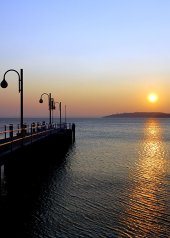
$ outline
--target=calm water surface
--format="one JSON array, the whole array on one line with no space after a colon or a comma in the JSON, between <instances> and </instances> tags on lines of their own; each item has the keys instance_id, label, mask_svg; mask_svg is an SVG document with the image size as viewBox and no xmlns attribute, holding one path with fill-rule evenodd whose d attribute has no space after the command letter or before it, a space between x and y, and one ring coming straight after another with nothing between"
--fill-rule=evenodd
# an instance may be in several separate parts
<instances>
[{"instance_id":1,"label":"calm water surface","mask_svg":"<svg viewBox=\"0 0 170 238\"><path fill-rule=\"evenodd\" d=\"M145 237L166 238L170 237L170 119L72 119L71 122L75 122L76 126L76 142L70 149L60 165L54 165L47 177L42 181L41 188L35 198L29 202L34 204L29 211L26 209L25 215L17 225L18 237L45 238L66 238L87 237L91 238L106 237L110 238L114 237L127 238L134 237L141 238ZM29 196L26 192L24 196Z\"/></svg>"}]
</instances>

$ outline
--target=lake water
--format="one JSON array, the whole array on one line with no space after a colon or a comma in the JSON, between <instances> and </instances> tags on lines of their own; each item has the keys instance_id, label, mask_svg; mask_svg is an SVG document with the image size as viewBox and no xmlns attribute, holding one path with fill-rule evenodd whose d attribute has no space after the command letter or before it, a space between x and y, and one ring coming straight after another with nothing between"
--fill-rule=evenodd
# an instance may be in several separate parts
<instances>
[{"instance_id":1,"label":"lake water","mask_svg":"<svg viewBox=\"0 0 170 238\"><path fill-rule=\"evenodd\" d=\"M19 202L15 204L11 203L6 205L8 211L6 221L8 229L13 229L13 237L48 238L89 238L129 238L133 237L138 238L166 238L170 237L170 119L130 119L126 118L118 119L108 119L104 118L92 119L80 119L76 118L67 120L76 124L76 142L69 150L63 159L62 164L54 163L45 175L39 176L40 183L32 185L32 190L23 189L23 201L21 207ZM36 119L26 119L28 123ZM2 120L0 124L5 124ZM8 123L13 122L8 119ZM12 215L13 220L9 218Z\"/></svg>"}]
</instances>

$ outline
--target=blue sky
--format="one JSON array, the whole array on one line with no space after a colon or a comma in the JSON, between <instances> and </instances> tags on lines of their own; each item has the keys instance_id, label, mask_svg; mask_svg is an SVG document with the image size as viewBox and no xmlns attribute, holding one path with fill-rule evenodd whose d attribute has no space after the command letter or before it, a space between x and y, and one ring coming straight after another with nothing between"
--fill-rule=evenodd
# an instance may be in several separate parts
<instances>
[{"instance_id":1,"label":"blue sky","mask_svg":"<svg viewBox=\"0 0 170 238\"><path fill-rule=\"evenodd\" d=\"M147 57L153 60L159 57L166 61L170 48L169 44L170 36L169 28L170 16L169 12L170 8L170 1L143 0L141 1L121 0L117 1L113 0L90 0L79 0L31 1L10 1L6 0L1 2L1 49L3 54L1 60L13 60L20 59L24 62L37 60L44 61L47 56L47 60L51 58L57 61L65 59L70 60L70 58L83 60L88 62L93 61L108 61L114 62L116 60L139 60L143 61Z\"/></svg>"},{"instance_id":2,"label":"blue sky","mask_svg":"<svg viewBox=\"0 0 170 238\"><path fill-rule=\"evenodd\" d=\"M0 2L1 16L0 28L1 32L0 47L0 55L1 74L9 68L24 68L24 71L27 76L26 80L32 84L36 81L43 84L44 88L48 87L49 81L54 82L57 78L61 87L61 84L69 86L85 80L89 83L93 80L96 82L96 87L98 87L98 80L112 81L116 86L120 79L123 81L129 80L130 75L152 74L151 82L165 82L167 88L168 84L167 75L169 76L170 46L170 33L169 29L170 21L170 1L166 0L107 0L55 0L41 1L37 0L21 1L4 0ZM161 74L164 77L154 77ZM140 77L135 81L139 80L140 85ZM142 80L148 80L148 77ZM58 87L56 83L54 87ZM35 78L33 81L33 74Z\"/></svg>"}]
</instances>

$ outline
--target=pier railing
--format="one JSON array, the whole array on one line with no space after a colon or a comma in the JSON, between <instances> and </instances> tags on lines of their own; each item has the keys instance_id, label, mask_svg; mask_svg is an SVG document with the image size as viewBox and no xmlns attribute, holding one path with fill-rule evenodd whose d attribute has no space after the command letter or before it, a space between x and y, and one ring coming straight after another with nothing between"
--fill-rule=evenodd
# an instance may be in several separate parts
<instances>
[{"instance_id":1,"label":"pier railing","mask_svg":"<svg viewBox=\"0 0 170 238\"><path fill-rule=\"evenodd\" d=\"M4 126L4 130L0 131L0 154L3 154L7 152L15 150L24 145L30 144L44 137L46 137L50 134L65 131L63 130L71 129L71 123L67 123L55 124L57 123L52 124L48 124L44 122L42 123L34 123L34 122L30 125L24 124L24 128L23 129L19 128L18 124L15 128L13 124L6 125Z\"/></svg>"}]
</instances>

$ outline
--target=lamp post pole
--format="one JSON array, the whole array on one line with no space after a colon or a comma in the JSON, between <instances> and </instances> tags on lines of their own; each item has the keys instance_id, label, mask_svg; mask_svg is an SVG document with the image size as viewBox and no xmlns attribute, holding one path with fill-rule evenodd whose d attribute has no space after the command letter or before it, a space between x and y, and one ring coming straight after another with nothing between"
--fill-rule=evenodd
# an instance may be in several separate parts
<instances>
[{"instance_id":1,"label":"lamp post pole","mask_svg":"<svg viewBox=\"0 0 170 238\"><path fill-rule=\"evenodd\" d=\"M43 95L47 95L48 97L49 112L49 124L51 125L52 111L52 102L51 93L47 94L48 93L43 93L40 98L39 103L43 103L43 98L42 100Z\"/></svg>"},{"instance_id":2,"label":"lamp post pole","mask_svg":"<svg viewBox=\"0 0 170 238\"><path fill-rule=\"evenodd\" d=\"M65 124L66 122L66 104L65 106Z\"/></svg>"},{"instance_id":3,"label":"lamp post pole","mask_svg":"<svg viewBox=\"0 0 170 238\"><path fill-rule=\"evenodd\" d=\"M53 124L53 110L55 110L55 103L54 98L51 98L51 112L52 116L51 117L52 119L51 120Z\"/></svg>"},{"instance_id":4,"label":"lamp post pole","mask_svg":"<svg viewBox=\"0 0 170 238\"><path fill-rule=\"evenodd\" d=\"M20 69L20 75L19 72L13 69L9 69L11 70L7 70L4 74L3 81L2 79L1 86L2 88L6 88L8 85L8 84L5 79L6 74L11 71L16 72L18 76L19 81L19 85L20 101L20 124L21 134L23 137L23 69Z\"/></svg>"},{"instance_id":5,"label":"lamp post pole","mask_svg":"<svg viewBox=\"0 0 170 238\"><path fill-rule=\"evenodd\" d=\"M20 106L21 120L20 125L21 123L22 134L23 136L23 69L21 69L20 72L20 99L21 105Z\"/></svg>"},{"instance_id":6,"label":"lamp post pole","mask_svg":"<svg viewBox=\"0 0 170 238\"><path fill-rule=\"evenodd\" d=\"M56 103L59 104L59 108L60 118L60 129L61 127L61 102L54 102L54 108L55 110L55 105Z\"/></svg>"},{"instance_id":7,"label":"lamp post pole","mask_svg":"<svg viewBox=\"0 0 170 238\"><path fill-rule=\"evenodd\" d=\"M49 122L51 126L52 111L51 102L52 98L51 97L51 93L49 93Z\"/></svg>"},{"instance_id":8,"label":"lamp post pole","mask_svg":"<svg viewBox=\"0 0 170 238\"><path fill-rule=\"evenodd\" d=\"M60 128L61 126L61 101L59 104L60 116Z\"/></svg>"}]
</instances>

